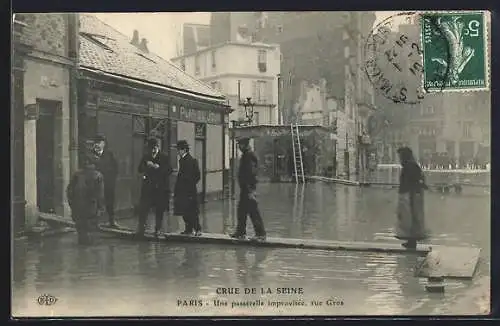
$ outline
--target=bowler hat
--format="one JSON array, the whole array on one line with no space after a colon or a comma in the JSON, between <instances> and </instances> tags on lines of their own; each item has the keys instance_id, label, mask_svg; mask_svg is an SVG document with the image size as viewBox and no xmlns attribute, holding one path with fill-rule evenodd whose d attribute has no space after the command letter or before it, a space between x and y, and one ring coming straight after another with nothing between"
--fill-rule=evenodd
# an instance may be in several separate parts
<instances>
[{"instance_id":1,"label":"bowler hat","mask_svg":"<svg viewBox=\"0 0 500 326\"><path fill-rule=\"evenodd\" d=\"M147 140L147 145L149 148L153 148L154 147L159 146L159 140L156 138L152 137Z\"/></svg>"},{"instance_id":2,"label":"bowler hat","mask_svg":"<svg viewBox=\"0 0 500 326\"><path fill-rule=\"evenodd\" d=\"M243 145L248 146L249 144L250 139L247 137L242 137L244 138L239 138L237 141L238 143Z\"/></svg>"},{"instance_id":3,"label":"bowler hat","mask_svg":"<svg viewBox=\"0 0 500 326\"><path fill-rule=\"evenodd\" d=\"M180 150L187 150L189 149L189 145L186 140L179 140L177 143L177 149Z\"/></svg>"}]
</instances>

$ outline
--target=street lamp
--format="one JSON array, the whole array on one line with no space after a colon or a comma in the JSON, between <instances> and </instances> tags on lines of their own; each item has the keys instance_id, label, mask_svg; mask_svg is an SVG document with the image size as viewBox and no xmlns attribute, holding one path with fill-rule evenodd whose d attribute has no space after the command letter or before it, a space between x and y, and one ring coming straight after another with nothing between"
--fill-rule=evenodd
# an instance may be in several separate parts
<instances>
[{"instance_id":1,"label":"street lamp","mask_svg":"<svg viewBox=\"0 0 500 326\"><path fill-rule=\"evenodd\" d=\"M254 112L254 104L251 99L251 97L247 97L245 102L243 103L245 110L245 112L246 122L250 124L253 120Z\"/></svg>"},{"instance_id":2,"label":"street lamp","mask_svg":"<svg viewBox=\"0 0 500 326\"><path fill-rule=\"evenodd\" d=\"M235 197L235 170L236 166L235 161L236 157L235 142L236 133L234 128L242 126L252 123L254 114L254 104L252 101L251 97L247 97L245 102L241 103L242 102L238 99L240 105L243 104L245 111L245 118L243 121L231 120L231 142L232 146L231 155L231 198L234 199Z\"/></svg>"}]
</instances>

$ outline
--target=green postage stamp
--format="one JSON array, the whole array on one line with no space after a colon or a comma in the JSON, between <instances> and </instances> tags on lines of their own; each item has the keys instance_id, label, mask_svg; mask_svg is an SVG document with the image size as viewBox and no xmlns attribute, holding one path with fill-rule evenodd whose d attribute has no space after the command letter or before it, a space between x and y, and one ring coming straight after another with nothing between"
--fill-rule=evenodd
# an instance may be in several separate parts
<instances>
[{"instance_id":1,"label":"green postage stamp","mask_svg":"<svg viewBox=\"0 0 500 326\"><path fill-rule=\"evenodd\" d=\"M484 12L463 12L451 13L442 12L438 13L422 13L421 20L424 70L423 75L423 85L426 92L441 91L461 91L484 90L489 89L489 82L488 27Z\"/></svg>"}]
</instances>

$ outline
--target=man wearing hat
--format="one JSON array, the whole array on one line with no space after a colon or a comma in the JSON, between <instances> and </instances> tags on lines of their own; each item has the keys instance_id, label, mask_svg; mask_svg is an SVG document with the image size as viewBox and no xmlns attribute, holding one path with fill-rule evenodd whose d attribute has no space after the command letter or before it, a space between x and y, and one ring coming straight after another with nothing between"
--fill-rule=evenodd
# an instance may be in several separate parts
<instances>
[{"instance_id":1,"label":"man wearing hat","mask_svg":"<svg viewBox=\"0 0 500 326\"><path fill-rule=\"evenodd\" d=\"M105 207L104 190L104 179L102 174L96 170L96 162L97 158L92 153L86 153L83 162L83 168L78 171L73 175L67 188L66 193L71 212L72 218L75 224L78 235L78 243L86 246L92 242L92 235L97 232L99 219L104 212Z\"/></svg>"},{"instance_id":2,"label":"man wearing hat","mask_svg":"<svg viewBox=\"0 0 500 326\"><path fill-rule=\"evenodd\" d=\"M185 225L185 230L181 233L189 236L193 234L197 236L201 236L201 228L199 220L199 213L197 185L201 177L198 161L189 154L189 145L184 139L177 142L177 149L179 157L179 169L175 185L174 196L174 215L182 215Z\"/></svg>"},{"instance_id":3,"label":"man wearing hat","mask_svg":"<svg viewBox=\"0 0 500 326\"><path fill-rule=\"evenodd\" d=\"M266 234L262 218L259 211L255 193L257 182L258 161L256 156L249 146L249 138L242 138L238 140L239 148L242 154L239 163L238 180L240 187L240 197L237 209L237 228L235 233L231 234L231 237L241 239L246 237L246 227L247 215L249 215L255 231L255 240L262 241L266 240Z\"/></svg>"},{"instance_id":4,"label":"man wearing hat","mask_svg":"<svg viewBox=\"0 0 500 326\"><path fill-rule=\"evenodd\" d=\"M118 163L113 154L108 148L105 136L101 135L94 136L94 154L96 157L96 169L101 172L104 178L104 183L105 205L110 227L118 227L115 221L114 210L116 181L118 173Z\"/></svg>"},{"instance_id":5,"label":"man wearing hat","mask_svg":"<svg viewBox=\"0 0 500 326\"><path fill-rule=\"evenodd\" d=\"M155 236L158 236L162 228L162 225L164 212L169 210L169 200L170 196L169 179L172 172L169 157L160 151L160 144L158 139L154 138L149 138L146 144L146 151L139 165L138 170L143 176L139 207L139 217L137 233L138 236L143 236L145 231L148 215L151 209L154 208L156 217L155 224Z\"/></svg>"}]
</instances>

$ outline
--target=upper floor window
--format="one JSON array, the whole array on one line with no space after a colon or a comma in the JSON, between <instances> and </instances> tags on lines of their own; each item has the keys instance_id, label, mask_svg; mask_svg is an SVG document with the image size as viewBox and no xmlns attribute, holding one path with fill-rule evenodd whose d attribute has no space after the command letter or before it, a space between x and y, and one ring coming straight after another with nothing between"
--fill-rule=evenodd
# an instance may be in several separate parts
<instances>
[{"instance_id":1,"label":"upper floor window","mask_svg":"<svg viewBox=\"0 0 500 326\"><path fill-rule=\"evenodd\" d=\"M271 97L270 90L270 88L271 84L266 81L254 81L253 84L253 90L252 99L253 99L255 103L262 104L268 104L269 101Z\"/></svg>"},{"instance_id":2,"label":"upper floor window","mask_svg":"<svg viewBox=\"0 0 500 326\"><path fill-rule=\"evenodd\" d=\"M473 123L471 122L464 122L463 125L463 137L466 138L470 138L472 135L472 129Z\"/></svg>"},{"instance_id":3,"label":"upper floor window","mask_svg":"<svg viewBox=\"0 0 500 326\"><path fill-rule=\"evenodd\" d=\"M267 70L267 54L266 50L258 50L258 68L260 72L266 72Z\"/></svg>"},{"instance_id":4,"label":"upper floor window","mask_svg":"<svg viewBox=\"0 0 500 326\"><path fill-rule=\"evenodd\" d=\"M194 59L195 61L195 75L199 75L200 73L200 56L198 55L196 55Z\"/></svg>"},{"instance_id":5,"label":"upper floor window","mask_svg":"<svg viewBox=\"0 0 500 326\"><path fill-rule=\"evenodd\" d=\"M186 70L185 59L181 59L180 65L182 70L184 71Z\"/></svg>"},{"instance_id":6,"label":"upper floor window","mask_svg":"<svg viewBox=\"0 0 500 326\"><path fill-rule=\"evenodd\" d=\"M211 51L211 63L212 71L215 71L216 69L216 53L215 51Z\"/></svg>"},{"instance_id":7,"label":"upper floor window","mask_svg":"<svg viewBox=\"0 0 500 326\"><path fill-rule=\"evenodd\" d=\"M427 115L432 115L436 112L435 111L433 106L428 106L426 107L421 107L420 113L422 116Z\"/></svg>"}]
</instances>

